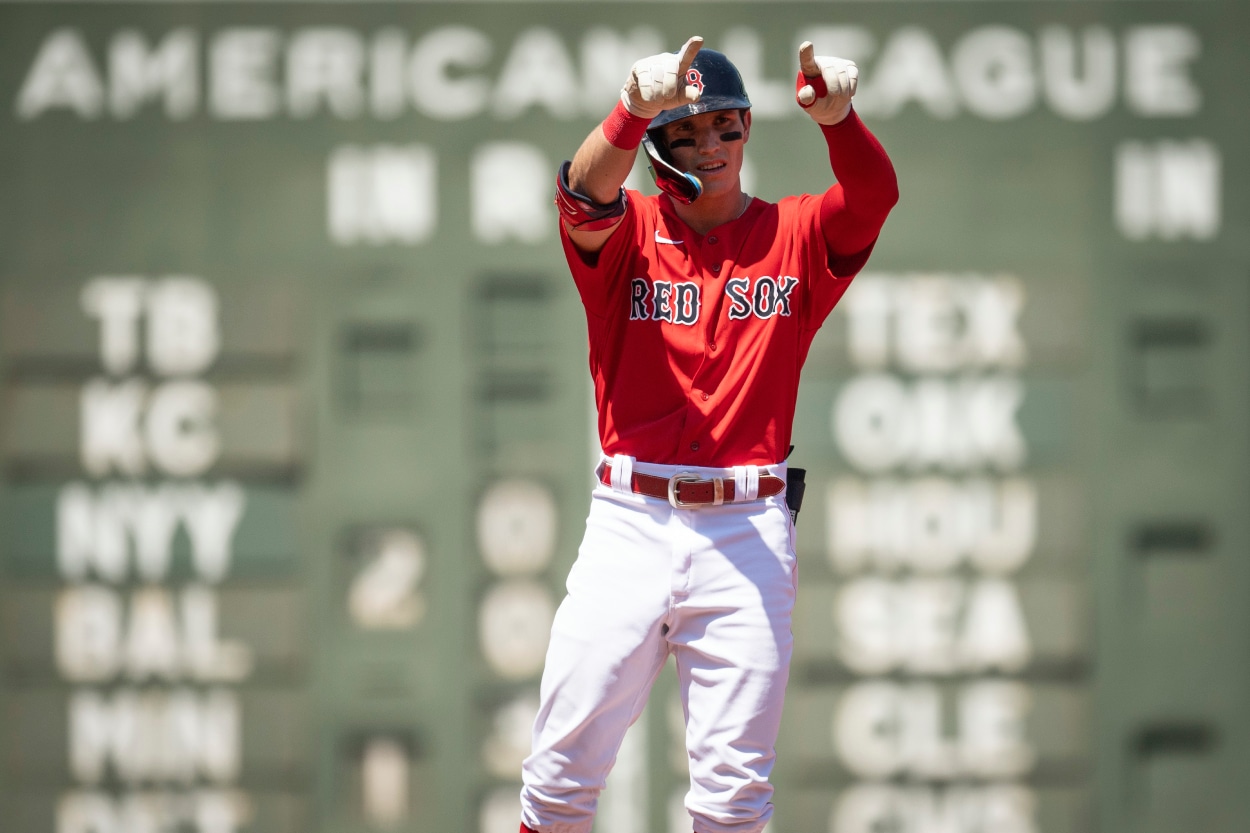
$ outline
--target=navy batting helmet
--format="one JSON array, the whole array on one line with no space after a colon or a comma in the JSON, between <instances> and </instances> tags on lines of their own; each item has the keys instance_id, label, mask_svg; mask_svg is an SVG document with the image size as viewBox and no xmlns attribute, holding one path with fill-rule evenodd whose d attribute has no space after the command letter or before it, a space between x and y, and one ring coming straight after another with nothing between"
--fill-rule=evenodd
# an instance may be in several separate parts
<instances>
[{"instance_id":1,"label":"navy batting helmet","mask_svg":"<svg viewBox=\"0 0 1250 833\"><path fill-rule=\"evenodd\" d=\"M751 107L742 78L737 69L723 53L703 47L696 55L686 76L685 84L698 88L701 94L697 102L663 111L652 120L649 129L656 130L666 124L697 114L729 109L746 109Z\"/></svg>"},{"instance_id":2,"label":"navy batting helmet","mask_svg":"<svg viewBox=\"0 0 1250 833\"><path fill-rule=\"evenodd\" d=\"M698 114L730 109L741 110L751 107L740 73L723 53L705 48L697 53L685 78L686 85L700 89L700 101L663 111L651 121L642 145L649 157L650 173L659 188L681 202L689 204L702 194L702 184L696 175L675 168L660 129L665 125Z\"/></svg>"}]
</instances>

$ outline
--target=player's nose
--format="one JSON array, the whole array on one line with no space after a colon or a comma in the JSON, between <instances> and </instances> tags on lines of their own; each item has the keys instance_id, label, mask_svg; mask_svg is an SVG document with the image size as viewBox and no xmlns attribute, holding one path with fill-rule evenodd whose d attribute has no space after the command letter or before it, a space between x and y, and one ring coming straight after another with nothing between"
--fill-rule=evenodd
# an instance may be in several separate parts
<instances>
[{"instance_id":1,"label":"player's nose","mask_svg":"<svg viewBox=\"0 0 1250 833\"><path fill-rule=\"evenodd\" d=\"M698 132L696 139L696 146L700 153L708 154L713 153L718 150L721 143L720 134L714 129L709 127Z\"/></svg>"}]
</instances>

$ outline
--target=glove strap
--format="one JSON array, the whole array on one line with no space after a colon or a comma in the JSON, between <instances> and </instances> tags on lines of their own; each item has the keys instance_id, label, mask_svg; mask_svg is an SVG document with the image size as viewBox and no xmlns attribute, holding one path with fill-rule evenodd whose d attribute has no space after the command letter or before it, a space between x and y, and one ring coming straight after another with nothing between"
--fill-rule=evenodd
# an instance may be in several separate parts
<instances>
[{"instance_id":1,"label":"glove strap","mask_svg":"<svg viewBox=\"0 0 1250 833\"><path fill-rule=\"evenodd\" d=\"M624 150L636 150L641 142L650 123L651 119L638 116L630 112L619 99L614 109L602 123L601 128L605 137L614 147Z\"/></svg>"},{"instance_id":2,"label":"glove strap","mask_svg":"<svg viewBox=\"0 0 1250 833\"><path fill-rule=\"evenodd\" d=\"M815 105L816 101L824 97L828 94L828 89L823 75L815 76L807 76L800 70L797 75L795 88L796 100L800 107L806 109ZM811 104L804 104L798 98L798 94L804 87L810 85L813 89L815 98Z\"/></svg>"}]
</instances>

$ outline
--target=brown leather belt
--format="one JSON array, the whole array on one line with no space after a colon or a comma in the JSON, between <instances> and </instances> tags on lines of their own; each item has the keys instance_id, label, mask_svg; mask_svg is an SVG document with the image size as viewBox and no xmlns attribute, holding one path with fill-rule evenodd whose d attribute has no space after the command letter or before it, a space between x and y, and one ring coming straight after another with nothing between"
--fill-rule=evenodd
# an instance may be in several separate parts
<instances>
[{"instance_id":1,"label":"brown leather belt","mask_svg":"<svg viewBox=\"0 0 1250 833\"><path fill-rule=\"evenodd\" d=\"M668 501L674 508L687 508L703 506L714 506L733 501L735 496L735 482L733 478L716 478L704 479L693 473L681 472L667 478L634 472L631 478L632 492ZM767 498L781 493L785 487L785 480L772 475L759 475L758 499ZM600 479L606 485L611 486L611 467L605 464Z\"/></svg>"}]
</instances>

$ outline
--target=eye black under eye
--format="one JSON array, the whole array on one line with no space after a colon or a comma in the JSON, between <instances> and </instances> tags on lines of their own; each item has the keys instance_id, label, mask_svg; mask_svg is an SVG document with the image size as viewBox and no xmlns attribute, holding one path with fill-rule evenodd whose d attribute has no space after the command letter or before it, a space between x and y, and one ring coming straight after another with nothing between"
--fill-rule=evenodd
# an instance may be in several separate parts
<instances>
[{"instance_id":1,"label":"eye black under eye","mask_svg":"<svg viewBox=\"0 0 1250 833\"><path fill-rule=\"evenodd\" d=\"M693 147L697 144L693 138L674 138L669 143L669 148Z\"/></svg>"}]
</instances>

